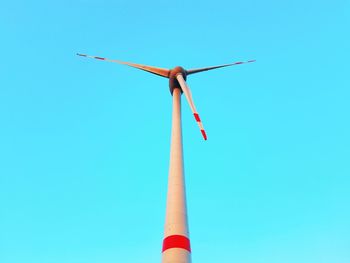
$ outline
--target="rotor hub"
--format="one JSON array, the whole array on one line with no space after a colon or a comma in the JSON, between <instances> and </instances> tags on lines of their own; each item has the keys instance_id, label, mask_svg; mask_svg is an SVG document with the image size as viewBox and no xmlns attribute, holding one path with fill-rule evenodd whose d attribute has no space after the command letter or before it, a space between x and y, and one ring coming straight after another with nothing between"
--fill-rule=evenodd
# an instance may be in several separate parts
<instances>
[{"instance_id":1,"label":"rotor hub","mask_svg":"<svg viewBox=\"0 0 350 263\"><path fill-rule=\"evenodd\" d=\"M170 71L169 78L169 83L170 93L173 94L173 90L176 88L178 88L181 90L181 94L183 92L180 85L177 80L176 77L178 74L181 74L186 81L187 75L187 71L183 68L180 66L178 66L174 68Z\"/></svg>"}]
</instances>

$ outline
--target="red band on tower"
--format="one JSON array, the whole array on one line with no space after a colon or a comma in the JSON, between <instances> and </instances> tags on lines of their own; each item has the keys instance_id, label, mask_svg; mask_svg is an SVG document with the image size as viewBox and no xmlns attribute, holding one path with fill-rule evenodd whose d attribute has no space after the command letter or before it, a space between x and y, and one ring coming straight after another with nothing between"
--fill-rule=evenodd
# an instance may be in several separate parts
<instances>
[{"instance_id":1,"label":"red band on tower","mask_svg":"<svg viewBox=\"0 0 350 263\"><path fill-rule=\"evenodd\" d=\"M178 235L167 236L163 241L163 245L162 252L166 251L167 249L176 248L181 248L191 252L190 243L190 241L186 236Z\"/></svg>"}]
</instances>

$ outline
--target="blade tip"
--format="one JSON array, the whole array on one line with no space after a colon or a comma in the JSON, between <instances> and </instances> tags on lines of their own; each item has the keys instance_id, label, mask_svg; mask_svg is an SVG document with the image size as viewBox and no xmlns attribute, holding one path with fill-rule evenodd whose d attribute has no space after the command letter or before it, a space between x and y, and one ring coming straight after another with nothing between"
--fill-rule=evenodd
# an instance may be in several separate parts
<instances>
[{"instance_id":1,"label":"blade tip","mask_svg":"<svg viewBox=\"0 0 350 263\"><path fill-rule=\"evenodd\" d=\"M207 136L205 130L201 130L202 135L205 141L207 140Z\"/></svg>"}]
</instances>

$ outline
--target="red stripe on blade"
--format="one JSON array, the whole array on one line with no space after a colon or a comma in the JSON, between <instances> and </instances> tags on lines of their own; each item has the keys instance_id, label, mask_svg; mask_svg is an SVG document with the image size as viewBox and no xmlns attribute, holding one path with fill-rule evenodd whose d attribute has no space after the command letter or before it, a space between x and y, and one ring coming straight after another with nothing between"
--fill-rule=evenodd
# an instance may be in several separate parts
<instances>
[{"instance_id":1,"label":"red stripe on blade","mask_svg":"<svg viewBox=\"0 0 350 263\"><path fill-rule=\"evenodd\" d=\"M163 242L162 252L166 251L167 249L176 248L181 248L191 252L190 244L190 240L185 236L179 235L171 235L173 236L169 236L164 239Z\"/></svg>"},{"instance_id":2,"label":"red stripe on blade","mask_svg":"<svg viewBox=\"0 0 350 263\"><path fill-rule=\"evenodd\" d=\"M201 122L199 115L196 113L194 113L194 116L197 122Z\"/></svg>"},{"instance_id":3,"label":"red stripe on blade","mask_svg":"<svg viewBox=\"0 0 350 263\"><path fill-rule=\"evenodd\" d=\"M243 62L237 62L233 64L239 65L237 64L243 64Z\"/></svg>"},{"instance_id":4,"label":"red stripe on blade","mask_svg":"<svg viewBox=\"0 0 350 263\"><path fill-rule=\"evenodd\" d=\"M99 57L94 57L95 59L104 60L105 60L105 58Z\"/></svg>"},{"instance_id":5,"label":"red stripe on blade","mask_svg":"<svg viewBox=\"0 0 350 263\"><path fill-rule=\"evenodd\" d=\"M204 140L207 140L207 136L205 130L201 130L201 132L203 136Z\"/></svg>"}]
</instances>

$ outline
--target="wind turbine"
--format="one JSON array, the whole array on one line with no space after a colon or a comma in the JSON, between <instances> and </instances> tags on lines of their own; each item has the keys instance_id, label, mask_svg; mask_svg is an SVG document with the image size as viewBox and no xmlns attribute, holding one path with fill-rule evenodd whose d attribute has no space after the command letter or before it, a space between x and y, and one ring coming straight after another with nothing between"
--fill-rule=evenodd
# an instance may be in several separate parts
<instances>
[{"instance_id":1,"label":"wind turbine","mask_svg":"<svg viewBox=\"0 0 350 263\"><path fill-rule=\"evenodd\" d=\"M172 69L168 69L138 64L83 54L76 55L90 58L127 65L160 76L164 77L169 79L169 86L173 99L172 125L168 187L166 210L165 226L162 253L162 263L187 263L191 262L191 251L187 215L185 186L184 175L182 138L181 117L181 94L184 93L198 125L204 140L207 140L207 136L200 118L193 101L191 92L186 82L187 76L193 74L214 69L247 63L255 62L255 60L251 60L243 62L238 62L216 66L186 70L179 66Z\"/></svg>"}]
</instances>

